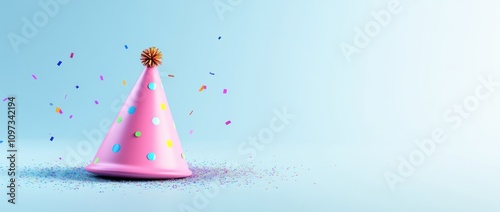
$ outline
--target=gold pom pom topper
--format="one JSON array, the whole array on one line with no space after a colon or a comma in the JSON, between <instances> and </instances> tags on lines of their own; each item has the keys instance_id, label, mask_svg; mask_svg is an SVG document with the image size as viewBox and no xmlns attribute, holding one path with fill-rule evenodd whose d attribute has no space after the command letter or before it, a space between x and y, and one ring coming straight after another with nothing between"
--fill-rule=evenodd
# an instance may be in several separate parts
<instances>
[{"instance_id":1,"label":"gold pom pom topper","mask_svg":"<svg viewBox=\"0 0 500 212\"><path fill-rule=\"evenodd\" d=\"M152 67L161 65L162 64L161 59L162 61L162 54L157 47L150 47L150 48L143 50L141 54L141 60L143 65L148 67Z\"/></svg>"}]
</instances>

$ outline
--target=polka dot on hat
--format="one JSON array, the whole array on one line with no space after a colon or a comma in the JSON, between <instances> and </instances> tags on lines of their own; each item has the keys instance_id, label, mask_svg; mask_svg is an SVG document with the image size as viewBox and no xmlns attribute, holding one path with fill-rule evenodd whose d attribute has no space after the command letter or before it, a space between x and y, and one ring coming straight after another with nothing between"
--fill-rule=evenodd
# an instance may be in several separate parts
<instances>
[{"instance_id":1,"label":"polka dot on hat","mask_svg":"<svg viewBox=\"0 0 500 212\"><path fill-rule=\"evenodd\" d=\"M147 159L151 161L155 160L156 159L156 155L152 152L151 152L147 154Z\"/></svg>"},{"instance_id":2,"label":"polka dot on hat","mask_svg":"<svg viewBox=\"0 0 500 212\"><path fill-rule=\"evenodd\" d=\"M121 147L120 144L115 144L112 148L112 152L116 153L120 151Z\"/></svg>"},{"instance_id":3,"label":"polka dot on hat","mask_svg":"<svg viewBox=\"0 0 500 212\"><path fill-rule=\"evenodd\" d=\"M161 120L157 117L155 117L152 119L152 123L155 125L159 125L160 121Z\"/></svg>"},{"instance_id":4,"label":"polka dot on hat","mask_svg":"<svg viewBox=\"0 0 500 212\"><path fill-rule=\"evenodd\" d=\"M172 140L168 139L166 142L167 146L170 148L172 148L173 144Z\"/></svg>"},{"instance_id":5,"label":"polka dot on hat","mask_svg":"<svg viewBox=\"0 0 500 212\"><path fill-rule=\"evenodd\" d=\"M130 106L128 110L129 115L130 114L134 114L136 110L136 107L134 106Z\"/></svg>"},{"instance_id":6,"label":"polka dot on hat","mask_svg":"<svg viewBox=\"0 0 500 212\"><path fill-rule=\"evenodd\" d=\"M120 116L117 118L117 122L118 124L122 122L122 116Z\"/></svg>"},{"instance_id":7,"label":"polka dot on hat","mask_svg":"<svg viewBox=\"0 0 500 212\"><path fill-rule=\"evenodd\" d=\"M161 103L160 107L161 107L162 110L166 110L166 104L165 103Z\"/></svg>"},{"instance_id":8,"label":"polka dot on hat","mask_svg":"<svg viewBox=\"0 0 500 212\"><path fill-rule=\"evenodd\" d=\"M99 161L99 157L96 157L94 161L94 164L97 164Z\"/></svg>"},{"instance_id":9,"label":"polka dot on hat","mask_svg":"<svg viewBox=\"0 0 500 212\"><path fill-rule=\"evenodd\" d=\"M151 90L155 90L156 88L156 84L154 82L150 82L148 85L148 88Z\"/></svg>"}]
</instances>

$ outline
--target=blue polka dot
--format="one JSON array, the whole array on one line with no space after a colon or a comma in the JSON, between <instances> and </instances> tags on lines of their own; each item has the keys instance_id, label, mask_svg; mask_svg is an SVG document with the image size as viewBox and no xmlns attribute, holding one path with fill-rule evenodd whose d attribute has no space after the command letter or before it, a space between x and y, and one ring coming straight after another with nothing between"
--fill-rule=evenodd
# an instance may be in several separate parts
<instances>
[{"instance_id":1,"label":"blue polka dot","mask_svg":"<svg viewBox=\"0 0 500 212\"><path fill-rule=\"evenodd\" d=\"M120 151L121 147L119 144L115 144L112 148L112 150L114 153L118 153L116 152Z\"/></svg>"},{"instance_id":2,"label":"blue polka dot","mask_svg":"<svg viewBox=\"0 0 500 212\"><path fill-rule=\"evenodd\" d=\"M135 106L130 106L128 110L128 113L131 114L135 113L136 109Z\"/></svg>"},{"instance_id":3,"label":"blue polka dot","mask_svg":"<svg viewBox=\"0 0 500 212\"><path fill-rule=\"evenodd\" d=\"M155 90L156 88L156 84L154 82L150 82L148 85L148 88L151 90Z\"/></svg>"},{"instance_id":4,"label":"blue polka dot","mask_svg":"<svg viewBox=\"0 0 500 212\"><path fill-rule=\"evenodd\" d=\"M160 123L160 119L158 117L154 117L152 120L152 122L154 125L158 125Z\"/></svg>"},{"instance_id":5,"label":"blue polka dot","mask_svg":"<svg viewBox=\"0 0 500 212\"><path fill-rule=\"evenodd\" d=\"M151 152L152 153L148 153L147 155L147 159L152 161L156 159L156 155L155 154Z\"/></svg>"}]
</instances>

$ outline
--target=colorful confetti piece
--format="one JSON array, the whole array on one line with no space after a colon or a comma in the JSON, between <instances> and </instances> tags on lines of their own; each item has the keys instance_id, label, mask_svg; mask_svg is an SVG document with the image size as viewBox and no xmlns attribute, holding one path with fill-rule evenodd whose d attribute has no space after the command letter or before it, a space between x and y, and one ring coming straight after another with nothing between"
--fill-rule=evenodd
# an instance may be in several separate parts
<instances>
[{"instance_id":1,"label":"colorful confetti piece","mask_svg":"<svg viewBox=\"0 0 500 212\"><path fill-rule=\"evenodd\" d=\"M202 85L199 89L198 91L200 92L204 90L205 89L206 89L205 85Z\"/></svg>"},{"instance_id":2,"label":"colorful confetti piece","mask_svg":"<svg viewBox=\"0 0 500 212\"><path fill-rule=\"evenodd\" d=\"M70 57L71 58L73 58L74 54L75 53L71 52Z\"/></svg>"},{"instance_id":3,"label":"colorful confetti piece","mask_svg":"<svg viewBox=\"0 0 500 212\"><path fill-rule=\"evenodd\" d=\"M53 103L49 103L50 106L53 106Z\"/></svg>"},{"instance_id":4,"label":"colorful confetti piece","mask_svg":"<svg viewBox=\"0 0 500 212\"><path fill-rule=\"evenodd\" d=\"M66 99L67 97L67 93L64 98Z\"/></svg>"},{"instance_id":5,"label":"colorful confetti piece","mask_svg":"<svg viewBox=\"0 0 500 212\"><path fill-rule=\"evenodd\" d=\"M53 135L50 139L50 141L53 141L54 139Z\"/></svg>"},{"instance_id":6,"label":"colorful confetti piece","mask_svg":"<svg viewBox=\"0 0 500 212\"><path fill-rule=\"evenodd\" d=\"M37 79L37 78L33 73L32 76L36 81Z\"/></svg>"},{"instance_id":7,"label":"colorful confetti piece","mask_svg":"<svg viewBox=\"0 0 500 212\"><path fill-rule=\"evenodd\" d=\"M8 100L8 97L6 97L2 100L4 101Z\"/></svg>"},{"instance_id":8,"label":"colorful confetti piece","mask_svg":"<svg viewBox=\"0 0 500 212\"><path fill-rule=\"evenodd\" d=\"M124 45L125 49L128 49L128 45Z\"/></svg>"},{"instance_id":9,"label":"colorful confetti piece","mask_svg":"<svg viewBox=\"0 0 500 212\"><path fill-rule=\"evenodd\" d=\"M219 36L218 39L219 41L221 38L221 36Z\"/></svg>"},{"instance_id":10,"label":"colorful confetti piece","mask_svg":"<svg viewBox=\"0 0 500 212\"><path fill-rule=\"evenodd\" d=\"M193 130L191 130L190 129L189 134L192 134L193 132Z\"/></svg>"},{"instance_id":11,"label":"colorful confetti piece","mask_svg":"<svg viewBox=\"0 0 500 212\"><path fill-rule=\"evenodd\" d=\"M211 72L208 73L211 75L215 75L215 73Z\"/></svg>"},{"instance_id":12,"label":"colorful confetti piece","mask_svg":"<svg viewBox=\"0 0 500 212\"><path fill-rule=\"evenodd\" d=\"M229 120L224 123L227 125L231 124L231 121Z\"/></svg>"},{"instance_id":13,"label":"colorful confetti piece","mask_svg":"<svg viewBox=\"0 0 500 212\"><path fill-rule=\"evenodd\" d=\"M193 112L193 109L189 114L190 116Z\"/></svg>"},{"instance_id":14,"label":"colorful confetti piece","mask_svg":"<svg viewBox=\"0 0 500 212\"><path fill-rule=\"evenodd\" d=\"M206 91L207 87L206 84L205 86L204 84L203 87Z\"/></svg>"},{"instance_id":15,"label":"colorful confetti piece","mask_svg":"<svg viewBox=\"0 0 500 212\"><path fill-rule=\"evenodd\" d=\"M70 114L69 119L72 119L73 115L71 115Z\"/></svg>"},{"instance_id":16,"label":"colorful confetti piece","mask_svg":"<svg viewBox=\"0 0 500 212\"><path fill-rule=\"evenodd\" d=\"M223 89L223 94L227 94L227 89Z\"/></svg>"},{"instance_id":17,"label":"colorful confetti piece","mask_svg":"<svg viewBox=\"0 0 500 212\"><path fill-rule=\"evenodd\" d=\"M172 77L173 79L174 75L170 74L168 74L168 77Z\"/></svg>"},{"instance_id":18,"label":"colorful confetti piece","mask_svg":"<svg viewBox=\"0 0 500 212\"><path fill-rule=\"evenodd\" d=\"M125 87L126 85L126 81L124 80L123 79L122 83Z\"/></svg>"},{"instance_id":19,"label":"colorful confetti piece","mask_svg":"<svg viewBox=\"0 0 500 212\"><path fill-rule=\"evenodd\" d=\"M61 108L59 111L59 114L63 114L63 112Z\"/></svg>"},{"instance_id":20,"label":"colorful confetti piece","mask_svg":"<svg viewBox=\"0 0 500 212\"><path fill-rule=\"evenodd\" d=\"M79 89L79 86L77 85L74 87L77 89Z\"/></svg>"},{"instance_id":21,"label":"colorful confetti piece","mask_svg":"<svg viewBox=\"0 0 500 212\"><path fill-rule=\"evenodd\" d=\"M101 74L100 79L101 80L103 80L103 76Z\"/></svg>"},{"instance_id":22,"label":"colorful confetti piece","mask_svg":"<svg viewBox=\"0 0 500 212\"><path fill-rule=\"evenodd\" d=\"M3 140L0 140L0 143L3 143Z\"/></svg>"},{"instance_id":23,"label":"colorful confetti piece","mask_svg":"<svg viewBox=\"0 0 500 212\"><path fill-rule=\"evenodd\" d=\"M96 99L94 102L96 105L99 104L99 103Z\"/></svg>"},{"instance_id":24,"label":"colorful confetti piece","mask_svg":"<svg viewBox=\"0 0 500 212\"><path fill-rule=\"evenodd\" d=\"M62 61L59 61L57 64L59 67L62 63Z\"/></svg>"},{"instance_id":25,"label":"colorful confetti piece","mask_svg":"<svg viewBox=\"0 0 500 212\"><path fill-rule=\"evenodd\" d=\"M55 113L60 113L60 109L61 111L60 107L56 107L55 111L57 112Z\"/></svg>"}]
</instances>

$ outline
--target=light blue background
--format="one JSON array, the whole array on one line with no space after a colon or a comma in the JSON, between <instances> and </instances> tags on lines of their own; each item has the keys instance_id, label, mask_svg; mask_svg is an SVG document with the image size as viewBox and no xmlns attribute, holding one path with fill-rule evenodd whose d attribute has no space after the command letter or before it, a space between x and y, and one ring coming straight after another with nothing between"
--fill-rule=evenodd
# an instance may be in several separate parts
<instances>
[{"instance_id":1,"label":"light blue background","mask_svg":"<svg viewBox=\"0 0 500 212\"><path fill-rule=\"evenodd\" d=\"M261 188L223 191L204 211L499 211L500 166L498 162L500 114L500 95L496 90L455 130L443 118L443 113L474 93L479 77L493 75L494 81L500 81L498 53L500 46L499 3L493 0L459 1L401 0L401 13L393 16L391 22L347 63L339 45L344 42L353 45L356 27L362 28L375 18L370 14L387 8L388 0L342 1L305 0L301 1L258 1L243 0L219 18L212 1L139 1L132 3L117 1L72 1L60 7L58 13L32 38L15 53L7 37L9 33L21 34L23 16L30 19L41 10L39 1L2 1L0 7L0 57L2 62L0 82L0 99L10 95L16 96L18 105L18 132L20 151L24 151L19 166L45 161L54 161L82 141L88 140L84 132L99 129L101 120L113 120L116 115L113 102L128 94L143 68L139 60L141 50L155 45L164 53L163 83L183 146L191 160L225 160L244 161L248 156L237 151L239 145L269 126L269 122L275 115L272 111L285 109L296 117L254 158L270 165L305 165L298 181L283 183L278 190L263 193ZM133 191L119 191L95 198L95 191L77 192L21 191L24 195L16 209L24 210L46 204L56 204L59 210L88 205L107 207L111 201L123 202L116 208L141 210L162 207L168 211L176 209L180 203L191 201L193 195L175 191L175 198L168 201L154 192L133 195ZM384 177L386 171L397 172L400 156L406 157L417 148L413 140L428 138L434 128L444 129L448 136L447 142L437 146L436 151L392 192ZM2 103L2 110L1 129L6 129L6 104ZM1 184L4 188L7 180L2 167ZM63 109L64 115L55 114L56 105ZM0 139L5 141L6 131L0 129ZM207 90L200 93L197 88L207 84ZM83 160L91 160L92 154L81 156ZM0 145L2 153L6 148L5 142ZM223 123L228 119L233 123L228 126ZM0 162L4 168L7 162L3 158ZM221 94L224 88L228 89L228 95ZM71 52L75 53L74 59L68 58ZM56 65L59 60L64 61L60 67Z\"/></svg>"}]
</instances>

